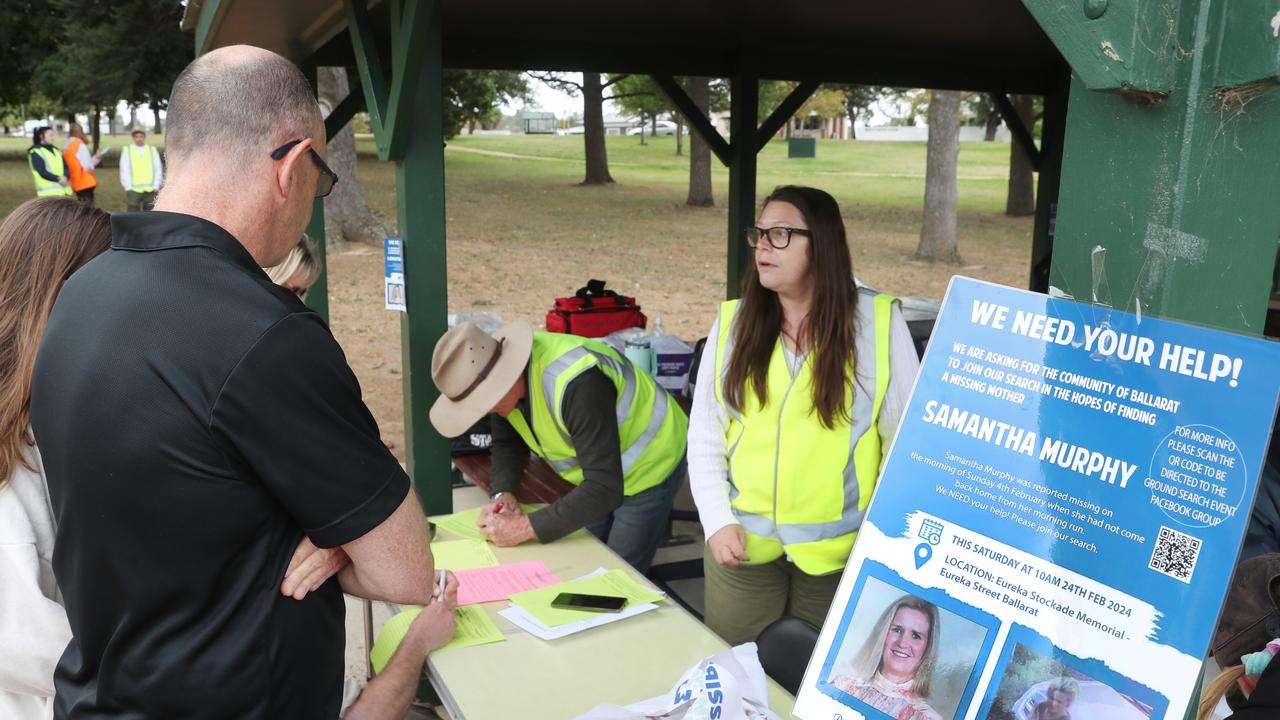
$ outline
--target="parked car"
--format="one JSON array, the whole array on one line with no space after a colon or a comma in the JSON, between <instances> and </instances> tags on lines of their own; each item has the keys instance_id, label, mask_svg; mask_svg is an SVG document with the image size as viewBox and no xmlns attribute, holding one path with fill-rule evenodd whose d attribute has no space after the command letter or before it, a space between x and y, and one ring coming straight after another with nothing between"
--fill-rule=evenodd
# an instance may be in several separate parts
<instances>
[{"instance_id":1,"label":"parked car","mask_svg":"<svg viewBox=\"0 0 1280 720\"><path fill-rule=\"evenodd\" d=\"M676 123L665 120L659 120L656 124L656 135L674 135L676 131ZM630 129L626 132L630 136L639 136L642 132L646 135L655 134L653 132L654 128L652 123L647 122L639 126Z\"/></svg>"},{"instance_id":2,"label":"parked car","mask_svg":"<svg viewBox=\"0 0 1280 720\"><path fill-rule=\"evenodd\" d=\"M579 135L584 134L585 130L584 126L578 125L567 128L557 129L555 132L556 135Z\"/></svg>"}]
</instances>

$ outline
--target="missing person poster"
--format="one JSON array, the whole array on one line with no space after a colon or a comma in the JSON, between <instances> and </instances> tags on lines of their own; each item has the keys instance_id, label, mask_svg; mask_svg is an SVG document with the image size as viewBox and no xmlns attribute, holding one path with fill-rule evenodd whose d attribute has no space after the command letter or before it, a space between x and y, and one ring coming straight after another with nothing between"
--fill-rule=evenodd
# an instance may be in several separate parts
<instances>
[{"instance_id":1,"label":"missing person poster","mask_svg":"<svg viewBox=\"0 0 1280 720\"><path fill-rule=\"evenodd\" d=\"M384 274L385 308L389 310L407 311L405 288L404 261L402 240L398 238L384 238Z\"/></svg>"},{"instance_id":2,"label":"missing person poster","mask_svg":"<svg viewBox=\"0 0 1280 720\"><path fill-rule=\"evenodd\" d=\"M799 693L794 715L805 720L973 720L1142 720L1181 719L1192 695L1248 520L1280 388L1280 346L1270 342L957 278L951 284L914 391Z\"/></svg>"}]
</instances>

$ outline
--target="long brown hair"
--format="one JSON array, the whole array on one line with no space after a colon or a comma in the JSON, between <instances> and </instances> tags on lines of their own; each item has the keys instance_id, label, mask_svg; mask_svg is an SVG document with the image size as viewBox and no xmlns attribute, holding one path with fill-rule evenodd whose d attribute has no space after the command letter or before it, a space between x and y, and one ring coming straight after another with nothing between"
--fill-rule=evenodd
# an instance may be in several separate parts
<instances>
[{"instance_id":1,"label":"long brown hair","mask_svg":"<svg viewBox=\"0 0 1280 720\"><path fill-rule=\"evenodd\" d=\"M20 463L34 471L23 454L23 447L35 444L28 430L32 379L37 349L57 296L66 280L78 269L110 245L110 215L71 197L35 199L25 202L8 215L0 225L0 489L4 488Z\"/></svg>"},{"instance_id":2,"label":"long brown hair","mask_svg":"<svg viewBox=\"0 0 1280 720\"><path fill-rule=\"evenodd\" d=\"M69 129L68 134L70 138L76 138L82 141L86 146L90 143L82 127L78 122L72 122Z\"/></svg>"},{"instance_id":3,"label":"long brown hair","mask_svg":"<svg viewBox=\"0 0 1280 720\"><path fill-rule=\"evenodd\" d=\"M772 202L785 202L797 208L804 218L810 232L807 278L812 287L813 305L797 336L808 338L813 360L813 402L823 427L833 428L838 421L849 421L847 394L855 392L851 376L856 365L855 331L853 325L857 296L846 232L837 202L831 195L819 189L799 186L779 186L765 199L762 208ZM767 403L767 375L769 363L782 329L782 309L776 293L761 284L755 262L750 262L743 278L742 296L733 331L733 351L724 380L723 392L728 404L738 412L744 411L748 380L761 405Z\"/></svg>"}]
</instances>

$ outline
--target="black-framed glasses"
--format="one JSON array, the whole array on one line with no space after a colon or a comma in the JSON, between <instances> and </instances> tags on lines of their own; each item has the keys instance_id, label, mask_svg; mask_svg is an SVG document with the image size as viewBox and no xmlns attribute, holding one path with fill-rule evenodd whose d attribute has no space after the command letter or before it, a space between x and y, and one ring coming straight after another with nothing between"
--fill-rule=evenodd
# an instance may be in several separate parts
<instances>
[{"instance_id":1,"label":"black-framed glasses","mask_svg":"<svg viewBox=\"0 0 1280 720\"><path fill-rule=\"evenodd\" d=\"M767 240L768 244L774 248L780 250L787 248L790 244L792 235L796 234L811 238L811 232L805 229L788 227L776 227L770 228L750 227L745 230L745 237L748 247L755 249L763 239Z\"/></svg>"},{"instance_id":2,"label":"black-framed glasses","mask_svg":"<svg viewBox=\"0 0 1280 720\"><path fill-rule=\"evenodd\" d=\"M318 179L315 197L322 198L330 194L339 177L329 168L314 149L309 148L307 153L320 171L320 175ZM296 145L302 140L292 140L273 151L271 155L273 160L281 160Z\"/></svg>"}]
</instances>

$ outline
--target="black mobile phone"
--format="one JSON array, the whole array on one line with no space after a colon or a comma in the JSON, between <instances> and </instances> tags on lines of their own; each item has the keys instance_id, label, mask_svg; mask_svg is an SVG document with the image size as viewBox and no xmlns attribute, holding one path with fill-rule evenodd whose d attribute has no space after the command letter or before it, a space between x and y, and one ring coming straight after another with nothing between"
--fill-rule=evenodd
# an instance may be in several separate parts
<instances>
[{"instance_id":1,"label":"black mobile phone","mask_svg":"<svg viewBox=\"0 0 1280 720\"><path fill-rule=\"evenodd\" d=\"M552 607L560 609L599 612L619 612L626 606L627 600L623 597L574 593L561 593L552 600Z\"/></svg>"}]
</instances>

